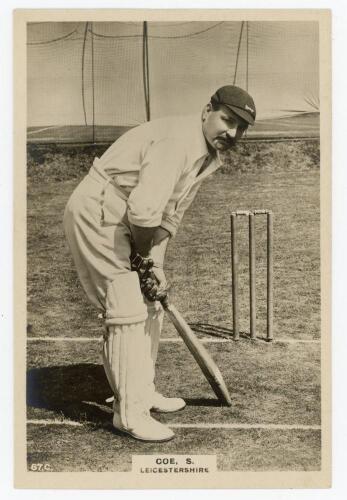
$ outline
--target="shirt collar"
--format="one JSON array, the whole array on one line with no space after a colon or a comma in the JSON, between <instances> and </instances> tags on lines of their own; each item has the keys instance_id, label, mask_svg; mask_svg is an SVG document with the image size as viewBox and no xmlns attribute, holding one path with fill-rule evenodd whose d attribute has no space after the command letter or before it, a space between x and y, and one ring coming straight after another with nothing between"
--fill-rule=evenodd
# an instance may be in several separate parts
<instances>
[{"instance_id":1,"label":"shirt collar","mask_svg":"<svg viewBox=\"0 0 347 500\"><path fill-rule=\"evenodd\" d=\"M216 151L211 155L206 142L205 137L202 130L202 122L200 114L196 114L189 117L191 121L190 127L188 132L188 136L190 139L189 155L193 163L194 163L201 158L209 155L212 156L212 162L211 162L214 166L213 170L222 166L222 162L218 151Z\"/></svg>"},{"instance_id":2,"label":"shirt collar","mask_svg":"<svg viewBox=\"0 0 347 500\"><path fill-rule=\"evenodd\" d=\"M195 114L187 117L188 119L187 139L188 143L188 153L191 161L194 163L203 157L206 157L209 153L204 135L202 129L202 124L201 115Z\"/></svg>"}]
</instances>

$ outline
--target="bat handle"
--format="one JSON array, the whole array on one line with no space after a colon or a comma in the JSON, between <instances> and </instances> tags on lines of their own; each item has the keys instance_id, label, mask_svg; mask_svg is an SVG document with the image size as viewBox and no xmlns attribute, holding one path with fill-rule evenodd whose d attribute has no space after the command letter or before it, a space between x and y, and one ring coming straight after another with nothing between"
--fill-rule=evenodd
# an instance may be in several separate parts
<instances>
[{"instance_id":1,"label":"bat handle","mask_svg":"<svg viewBox=\"0 0 347 500\"><path fill-rule=\"evenodd\" d=\"M169 300L168 293L166 293L160 300L161 304L164 309L165 310L169 308Z\"/></svg>"}]
</instances>

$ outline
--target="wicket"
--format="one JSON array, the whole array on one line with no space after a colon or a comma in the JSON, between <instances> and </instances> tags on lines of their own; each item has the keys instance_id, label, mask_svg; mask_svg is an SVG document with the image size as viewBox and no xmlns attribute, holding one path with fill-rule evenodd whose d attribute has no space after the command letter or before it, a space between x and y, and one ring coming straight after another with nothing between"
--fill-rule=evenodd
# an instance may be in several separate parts
<instances>
[{"instance_id":1,"label":"wicket","mask_svg":"<svg viewBox=\"0 0 347 500\"><path fill-rule=\"evenodd\" d=\"M239 323L239 298L238 275L237 225L237 216L248 216L249 236L249 286L250 308L250 338L256 340L256 279L255 281L256 265L255 230L255 216L260 215L266 215L267 219L267 327L266 340L269 341L273 340L273 213L269 210L256 210L252 211L236 211L231 213L231 259L232 281L232 299L233 321L233 336L234 340L238 340L240 336Z\"/></svg>"}]
</instances>

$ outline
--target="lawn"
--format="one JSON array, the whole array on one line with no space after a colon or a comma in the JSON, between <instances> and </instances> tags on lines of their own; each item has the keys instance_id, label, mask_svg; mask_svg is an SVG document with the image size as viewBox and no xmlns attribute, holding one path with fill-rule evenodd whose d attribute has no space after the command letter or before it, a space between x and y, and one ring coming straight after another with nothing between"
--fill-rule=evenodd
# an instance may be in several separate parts
<instances>
[{"instance_id":1,"label":"lawn","mask_svg":"<svg viewBox=\"0 0 347 500\"><path fill-rule=\"evenodd\" d=\"M220 367L231 393L233 404L231 408L221 407L183 344L164 340L178 337L173 327L166 320L159 354L157 383L159 388L186 398L188 405L184 412L159 418L176 428L176 439L165 446L165 453L216 453L220 470L318 470L320 466L320 285L320 178L318 141L298 141L266 143L249 141L225 157L225 166L203 185L168 250L166 272L171 285L173 302L200 337L208 340L229 339L232 334L230 250L230 213L235 210L267 208L274 212L274 342L270 344L259 339L265 335L266 321L265 295L266 287L265 220L259 216L256 221L257 265L257 343L243 338L238 342L207 342L206 346ZM31 145L28 149L28 275L27 286L28 308L28 420L42 420L42 425L28 424L28 463L49 461L55 470L129 470L132 454L158 451L158 445L137 443L112 432L110 410L103 400L110 395L101 364L99 339L103 332L103 324L87 301L81 288L63 235L62 216L68 197L90 166L94 155L101 155L106 146ZM239 229L241 330L247 336L249 329L247 228L245 219ZM183 424L201 424L261 424L263 429L202 429L179 426ZM265 427L274 424L289 425L295 428L274 430ZM57 419L68 424L58 426L48 423ZM67 337L70 341L53 341L59 337ZM78 343L81 337L90 340Z\"/></svg>"},{"instance_id":2,"label":"lawn","mask_svg":"<svg viewBox=\"0 0 347 500\"><path fill-rule=\"evenodd\" d=\"M226 158L226 167L205 182L185 217L177 236L170 246L167 257L166 272L172 287L172 295L177 306L189 322L209 324L231 329L230 213L234 210L266 208L274 211L274 333L277 338L287 337L312 339L320 337L319 182L319 155L317 142L285 143L240 145L239 151ZM62 218L65 204L71 192L89 168L94 154L100 155L103 149L55 147L42 146L35 150L30 147L28 166L28 305L30 334L38 336L62 336L99 335L100 325L80 288L63 233ZM265 221L258 217L256 228L258 318L259 336L265 335L265 263ZM240 257L240 289L241 329L248 332L248 245L246 220L241 224L239 241Z\"/></svg>"}]
</instances>

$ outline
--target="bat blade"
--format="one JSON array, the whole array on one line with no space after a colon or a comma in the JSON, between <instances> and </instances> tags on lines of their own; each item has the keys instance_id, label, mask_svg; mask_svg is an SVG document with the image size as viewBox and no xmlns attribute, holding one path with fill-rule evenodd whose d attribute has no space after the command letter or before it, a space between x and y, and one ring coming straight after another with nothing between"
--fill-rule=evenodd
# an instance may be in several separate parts
<instances>
[{"instance_id":1,"label":"bat blade","mask_svg":"<svg viewBox=\"0 0 347 500\"><path fill-rule=\"evenodd\" d=\"M219 400L228 406L231 406L231 397L219 369L209 353L193 332L189 326L173 304L166 302L163 305L166 312L181 337L196 361Z\"/></svg>"}]
</instances>

